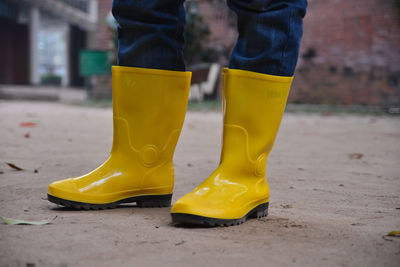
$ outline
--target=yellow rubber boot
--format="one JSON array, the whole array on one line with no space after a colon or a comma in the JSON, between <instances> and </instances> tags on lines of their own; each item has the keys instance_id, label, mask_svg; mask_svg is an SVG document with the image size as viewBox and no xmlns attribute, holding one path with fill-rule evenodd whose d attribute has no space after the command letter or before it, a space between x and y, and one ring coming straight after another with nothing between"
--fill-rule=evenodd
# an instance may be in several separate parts
<instances>
[{"instance_id":1,"label":"yellow rubber boot","mask_svg":"<svg viewBox=\"0 0 400 267\"><path fill-rule=\"evenodd\" d=\"M114 128L113 144L110 156L101 166L89 173L79 177L66 179L52 183L48 189L48 200L54 203L69 207L87 209L95 209L114 208L120 203L127 203L136 202L139 207L159 207L170 206L174 180L173 155L185 117L190 84L191 72L186 72L150 69L116 66L112 66L112 72Z\"/></svg>"},{"instance_id":2,"label":"yellow rubber boot","mask_svg":"<svg viewBox=\"0 0 400 267\"><path fill-rule=\"evenodd\" d=\"M293 77L285 77L262 74L253 72L233 69L223 69L223 104L224 120L222 153L219 166L206 180L191 192L185 195L174 204L171 211L173 221L177 223L194 224L213 226L222 225L226 226L239 224L251 217L262 217L267 215L270 193L266 177L266 168L267 158L272 148L281 120L285 107L291 83Z\"/></svg>"}]
</instances>

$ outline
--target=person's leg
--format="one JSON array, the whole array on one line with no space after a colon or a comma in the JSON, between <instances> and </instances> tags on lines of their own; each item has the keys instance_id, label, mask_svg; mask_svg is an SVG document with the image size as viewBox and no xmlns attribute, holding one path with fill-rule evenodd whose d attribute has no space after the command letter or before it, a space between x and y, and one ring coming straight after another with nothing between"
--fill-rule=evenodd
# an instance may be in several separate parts
<instances>
[{"instance_id":1,"label":"person's leg","mask_svg":"<svg viewBox=\"0 0 400 267\"><path fill-rule=\"evenodd\" d=\"M307 0L227 0L229 7L237 14L239 35L229 63L229 68L234 69L238 69L273 75L284 76L292 76L294 72L298 57L300 41L302 34L302 20L306 12Z\"/></svg>"},{"instance_id":2,"label":"person's leg","mask_svg":"<svg viewBox=\"0 0 400 267\"><path fill-rule=\"evenodd\" d=\"M279 1L257 0L228 0L229 5L238 15L239 37L230 62L230 68L223 71L223 92L224 114L223 142L219 167L201 184L190 193L178 200L171 209L173 221L180 223L185 223L209 225L233 225L243 223L247 218L267 216L268 211L270 192L266 177L266 165L268 156L272 149L285 107L298 55L299 46L302 30L302 19L305 13L306 0Z\"/></svg>"},{"instance_id":3,"label":"person's leg","mask_svg":"<svg viewBox=\"0 0 400 267\"><path fill-rule=\"evenodd\" d=\"M118 23L118 65L123 66L169 70L184 71L185 67L183 55L185 19L185 12L183 4L184 0L113 0L112 7L112 13Z\"/></svg>"},{"instance_id":4,"label":"person's leg","mask_svg":"<svg viewBox=\"0 0 400 267\"><path fill-rule=\"evenodd\" d=\"M184 71L183 54L182 56L184 12L181 0L132 0L128 1L116 0L113 3L113 11L119 23L119 66L112 66L113 114L114 129L113 134L113 144L109 158L98 168L84 175L57 181L49 185L48 200L54 203L80 209L97 209L114 208L120 203L129 203L134 202L141 207L161 207L170 205L174 182L173 154L183 125L189 92L191 73Z\"/></svg>"}]
</instances>

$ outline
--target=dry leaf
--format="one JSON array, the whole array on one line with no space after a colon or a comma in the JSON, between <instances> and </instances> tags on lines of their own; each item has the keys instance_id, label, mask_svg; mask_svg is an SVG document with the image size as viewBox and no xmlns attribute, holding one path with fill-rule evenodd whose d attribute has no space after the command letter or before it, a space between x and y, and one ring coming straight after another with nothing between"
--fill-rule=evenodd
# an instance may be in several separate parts
<instances>
[{"instance_id":1,"label":"dry leaf","mask_svg":"<svg viewBox=\"0 0 400 267\"><path fill-rule=\"evenodd\" d=\"M15 164L6 162L7 165L14 169L18 171L20 171L24 170L24 169L17 166Z\"/></svg>"},{"instance_id":2,"label":"dry leaf","mask_svg":"<svg viewBox=\"0 0 400 267\"><path fill-rule=\"evenodd\" d=\"M30 138L30 133L27 133L23 136L26 138Z\"/></svg>"},{"instance_id":3,"label":"dry leaf","mask_svg":"<svg viewBox=\"0 0 400 267\"><path fill-rule=\"evenodd\" d=\"M5 223L9 225L42 225L51 223L53 220L57 218L57 216L53 217L55 218L38 221L29 221L21 220L10 218L0 216L0 219Z\"/></svg>"},{"instance_id":4,"label":"dry leaf","mask_svg":"<svg viewBox=\"0 0 400 267\"><path fill-rule=\"evenodd\" d=\"M36 126L36 123L32 122L21 122L20 125L22 127L32 127Z\"/></svg>"},{"instance_id":5,"label":"dry leaf","mask_svg":"<svg viewBox=\"0 0 400 267\"><path fill-rule=\"evenodd\" d=\"M353 153L349 155L350 159L361 159L364 155L361 153Z\"/></svg>"}]
</instances>

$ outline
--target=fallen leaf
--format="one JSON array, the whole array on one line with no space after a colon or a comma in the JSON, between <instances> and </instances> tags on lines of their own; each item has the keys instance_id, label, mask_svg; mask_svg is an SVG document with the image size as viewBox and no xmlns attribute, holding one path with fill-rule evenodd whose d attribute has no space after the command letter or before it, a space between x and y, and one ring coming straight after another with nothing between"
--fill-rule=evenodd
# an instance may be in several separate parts
<instances>
[{"instance_id":1,"label":"fallen leaf","mask_svg":"<svg viewBox=\"0 0 400 267\"><path fill-rule=\"evenodd\" d=\"M30 138L30 133L27 133L23 136L26 138Z\"/></svg>"},{"instance_id":2,"label":"fallen leaf","mask_svg":"<svg viewBox=\"0 0 400 267\"><path fill-rule=\"evenodd\" d=\"M393 242L393 239L387 237L387 235L383 235L382 238L383 240Z\"/></svg>"},{"instance_id":3,"label":"fallen leaf","mask_svg":"<svg viewBox=\"0 0 400 267\"><path fill-rule=\"evenodd\" d=\"M400 237L400 231L392 231L388 233L387 236Z\"/></svg>"},{"instance_id":4,"label":"fallen leaf","mask_svg":"<svg viewBox=\"0 0 400 267\"><path fill-rule=\"evenodd\" d=\"M24 169L17 166L15 164L6 162L7 165L14 169L18 171L20 171L24 170Z\"/></svg>"},{"instance_id":5,"label":"fallen leaf","mask_svg":"<svg viewBox=\"0 0 400 267\"><path fill-rule=\"evenodd\" d=\"M183 244L187 242L183 240L183 241L176 243L175 242L175 246L178 246Z\"/></svg>"},{"instance_id":6,"label":"fallen leaf","mask_svg":"<svg viewBox=\"0 0 400 267\"><path fill-rule=\"evenodd\" d=\"M38 221L29 221L21 220L10 218L8 218L0 216L0 218L5 224L12 225L43 225L51 223L51 222L57 218L57 216L51 219L49 219Z\"/></svg>"},{"instance_id":7,"label":"fallen leaf","mask_svg":"<svg viewBox=\"0 0 400 267\"><path fill-rule=\"evenodd\" d=\"M36 123L32 122L21 122L20 125L22 127L32 127L36 126Z\"/></svg>"},{"instance_id":8,"label":"fallen leaf","mask_svg":"<svg viewBox=\"0 0 400 267\"><path fill-rule=\"evenodd\" d=\"M4 173L1 169L0 172L0 174L3 174Z\"/></svg>"},{"instance_id":9,"label":"fallen leaf","mask_svg":"<svg viewBox=\"0 0 400 267\"><path fill-rule=\"evenodd\" d=\"M286 205L281 205L281 207L285 209L289 209L292 208L292 205L288 204Z\"/></svg>"},{"instance_id":10,"label":"fallen leaf","mask_svg":"<svg viewBox=\"0 0 400 267\"><path fill-rule=\"evenodd\" d=\"M363 155L362 153L351 153L353 154L349 154L350 159L360 159L364 156Z\"/></svg>"}]
</instances>

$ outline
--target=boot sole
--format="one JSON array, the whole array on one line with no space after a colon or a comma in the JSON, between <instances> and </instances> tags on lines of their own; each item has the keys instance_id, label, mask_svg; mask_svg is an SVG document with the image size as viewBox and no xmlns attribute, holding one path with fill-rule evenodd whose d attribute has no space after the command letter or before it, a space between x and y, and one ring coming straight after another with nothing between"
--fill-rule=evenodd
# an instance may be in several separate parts
<instances>
[{"instance_id":1,"label":"boot sole","mask_svg":"<svg viewBox=\"0 0 400 267\"><path fill-rule=\"evenodd\" d=\"M174 223L186 225L192 225L208 227L223 226L232 226L241 224L245 222L249 218L261 218L267 216L268 212L269 202L267 202L257 206L249 212L243 217L238 219L222 219L200 216L191 214L181 213L171 213L172 219Z\"/></svg>"},{"instance_id":2,"label":"boot sole","mask_svg":"<svg viewBox=\"0 0 400 267\"><path fill-rule=\"evenodd\" d=\"M96 210L111 209L116 208L119 204L128 203L136 203L138 207L145 208L167 207L171 206L172 194L164 195L150 195L133 197L124 199L114 202L102 204L95 204L80 202L73 201L59 198L48 194L47 196L49 201L56 204L61 205L65 207L76 209L91 210Z\"/></svg>"}]
</instances>

